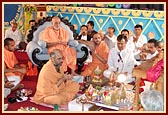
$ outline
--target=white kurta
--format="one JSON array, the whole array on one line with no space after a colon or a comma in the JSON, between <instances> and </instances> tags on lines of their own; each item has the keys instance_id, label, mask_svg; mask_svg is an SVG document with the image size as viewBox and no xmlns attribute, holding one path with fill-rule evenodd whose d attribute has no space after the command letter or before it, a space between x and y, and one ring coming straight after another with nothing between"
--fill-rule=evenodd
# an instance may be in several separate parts
<instances>
[{"instance_id":1,"label":"white kurta","mask_svg":"<svg viewBox=\"0 0 168 115\"><path fill-rule=\"evenodd\" d=\"M146 59L150 59L154 57L158 54L158 53L157 49L154 54L149 53L147 54Z\"/></svg>"},{"instance_id":2,"label":"white kurta","mask_svg":"<svg viewBox=\"0 0 168 115\"><path fill-rule=\"evenodd\" d=\"M87 42L87 35L85 36L82 35L81 38L81 40L86 40Z\"/></svg>"},{"instance_id":3,"label":"white kurta","mask_svg":"<svg viewBox=\"0 0 168 115\"><path fill-rule=\"evenodd\" d=\"M138 41L135 43L133 41L133 37L135 36L131 36L130 39L131 40L133 45L130 45L134 47L132 47L133 49L134 55L136 55L140 53L141 51L136 48L144 46L142 45L146 43L147 43L147 39L145 35L141 34L139 37Z\"/></svg>"},{"instance_id":4,"label":"white kurta","mask_svg":"<svg viewBox=\"0 0 168 115\"><path fill-rule=\"evenodd\" d=\"M117 49L119 48L112 48L110 51L108 58L108 63L107 61L108 66L108 70L104 71L104 75L105 77L109 77L109 76L113 71L117 71L117 69L119 73L122 73L127 72L128 74L127 73L127 78L131 78L132 76L132 71L134 67L134 56L133 52L129 49L127 49L127 48L121 51L121 52ZM120 53L120 57L119 55Z\"/></svg>"},{"instance_id":5,"label":"white kurta","mask_svg":"<svg viewBox=\"0 0 168 115\"><path fill-rule=\"evenodd\" d=\"M111 38L107 35L104 40L104 41L108 46L110 50L115 47L116 47L117 39L117 38L114 34Z\"/></svg>"},{"instance_id":6,"label":"white kurta","mask_svg":"<svg viewBox=\"0 0 168 115\"><path fill-rule=\"evenodd\" d=\"M15 42L15 44L17 47L22 40L22 36L21 33L19 29L17 29L13 32L11 28L9 28L9 29L5 31L5 38L9 37L13 39Z\"/></svg>"}]
</instances>

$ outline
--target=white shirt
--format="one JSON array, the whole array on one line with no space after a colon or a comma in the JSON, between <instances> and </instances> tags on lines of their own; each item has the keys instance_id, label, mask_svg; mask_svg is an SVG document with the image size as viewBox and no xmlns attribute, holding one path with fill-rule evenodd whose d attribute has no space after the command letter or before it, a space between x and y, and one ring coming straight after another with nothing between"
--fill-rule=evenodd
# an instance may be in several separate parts
<instances>
[{"instance_id":1,"label":"white shirt","mask_svg":"<svg viewBox=\"0 0 168 115\"><path fill-rule=\"evenodd\" d=\"M146 59L150 59L154 57L158 54L158 53L157 49L154 54L149 53L147 54Z\"/></svg>"},{"instance_id":2,"label":"white shirt","mask_svg":"<svg viewBox=\"0 0 168 115\"><path fill-rule=\"evenodd\" d=\"M10 37L8 38L12 38L15 42L15 44L17 47L22 40L22 36L21 33L19 29L16 29L13 33L12 28L8 28L10 29L6 30L5 34L5 38Z\"/></svg>"},{"instance_id":3,"label":"white shirt","mask_svg":"<svg viewBox=\"0 0 168 115\"><path fill-rule=\"evenodd\" d=\"M115 47L116 47L117 39L116 35L114 35L111 37L110 38L107 34L104 41L106 44L107 44L110 50Z\"/></svg>"},{"instance_id":4,"label":"white shirt","mask_svg":"<svg viewBox=\"0 0 168 115\"><path fill-rule=\"evenodd\" d=\"M132 50L133 52L134 44L129 38L126 45L126 48Z\"/></svg>"},{"instance_id":5,"label":"white shirt","mask_svg":"<svg viewBox=\"0 0 168 115\"><path fill-rule=\"evenodd\" d=\"M81 39L82 40L86 40L87 42L87 35L83 36L82 34Z\"/></svg>"},{"instance_id":6,"label":"white shirt","mask_svg":"<svg viewBox=\"0 0 168 115\"><path fill-rule=\"evenodd\" d=\"M133 42L133 38L135 35L130 37L130 39L132 43L130 44L134 44L130 46L133 48L134 55L136 55L140 53L141 51L136 48L144 46L142 45L146 43L147 43L147 39L145 35L141 34L139 37L137 42L135 43Z\"/></svg>"},{"instance_id":7,"label":"white shirt","mask_svg":"<svg viewBox=\"0 0 168 115\"><path fill-rule=\"evenodd\" d=\"M132 71L134 67L134 55L132 51L128 49L127 48L121 51L121 52L117 49L119 48L112 48L109 53L108 60L107 65L108 63L108 68L109 66L108 70L112 71L116 71L118 68L118 72L121 73L128 72L128 74L132 74Z\"/></svg>"}]
</instances>

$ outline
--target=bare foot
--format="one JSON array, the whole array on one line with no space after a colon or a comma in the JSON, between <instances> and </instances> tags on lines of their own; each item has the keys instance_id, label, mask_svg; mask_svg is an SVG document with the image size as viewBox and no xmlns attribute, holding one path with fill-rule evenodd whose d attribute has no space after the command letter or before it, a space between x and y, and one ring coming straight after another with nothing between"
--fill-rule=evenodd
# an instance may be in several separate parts
<instances>
[{"instance_id":1,"label":"bare foot","mask_svg":"<svg viewBox=\"0 0 168 115\"><path fill-rule=\"evenodd\" d=\"M28 96L32 94L32 90L28 89L27 91L26 89L25 96Z\"/></svg>"}]
</instances>

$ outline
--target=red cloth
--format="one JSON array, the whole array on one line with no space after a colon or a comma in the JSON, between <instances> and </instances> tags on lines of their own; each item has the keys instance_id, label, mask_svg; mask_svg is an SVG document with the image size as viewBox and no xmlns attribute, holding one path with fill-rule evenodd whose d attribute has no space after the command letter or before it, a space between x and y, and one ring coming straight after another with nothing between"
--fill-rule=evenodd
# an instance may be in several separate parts
<instances>
[{"instance_id":1,"label":"red cloth","mask_svg":"<svg viewBox=\"0 0 168 115\"><path fill-rule=\"evenodd\" d=\"M28 60L29 62L29 58L27 54L27 53L20 50L16 50L14 53L20 65L21 64L27 64Z\"/></svg>"},{"instance_id":2,"label":"red cloth","mask_svg":"<svg viewBox=\"0 0 168 115\"><path fill-rule=\"evenodd\" d=\"M15 92L18 90L14 91L8 96L8 97L4 99L4 103L8 103L9 105L7 110L5 111L16 111L21 107L26 107L30 106L38 108L40 111L51 111L54 109L47 107L43 107L45 106L38 105L29 101L30 99L27 100L23 102L16 102L12 103L12 104L8 102L8 98L11 97L16 97L15 94ZM30 89L32 90L32 94L30 96L31 98L34 94L36 89L36 85L38 77L24 77L23 81L20 83L24 84L24 88L26 89Z\"/></svg>"},{"instance_id":3,"label":"red cloth","mask_svg":"<svg viewBox=\"0 0 168 115\"><path fill-rule=\"evenodd\" d=\"M154 65L154 66L147 70L146 74L147 78L146 79L151 82L155 82L160 76L162 71L164 68L164 62L162 58L161 60L157 62L158 63Z\"/></svg>"}]
</instances>

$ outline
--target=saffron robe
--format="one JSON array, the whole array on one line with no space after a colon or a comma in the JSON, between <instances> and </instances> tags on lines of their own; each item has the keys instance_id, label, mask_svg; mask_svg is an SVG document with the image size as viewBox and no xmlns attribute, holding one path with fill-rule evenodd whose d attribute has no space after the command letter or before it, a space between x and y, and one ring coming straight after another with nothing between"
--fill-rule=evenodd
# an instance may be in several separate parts
<instances>
[{"instance_id":1,"label":"saffron robe","mask_svg":"<svg viewBox=\"0 0 168 115\"><path fill-rule=\"evenodd\" d=\"M108 63L104 64L98 59L94 53L92 53L92 62L88 64L88 65L85 70L80 74L83 76L89 76L94 77L94 71L98 66L101 71L101 75L103 75L103 72L106 68L107 70L108 65L106 64ZM108 60L109 49L107 45L103 40L99 45L99 46L95 48L97 49L95 49L98 55L106 61Z\"/></svg>"},{"instance_id":2,"label":"saffron robe","mask_svg":"<svg viewBox=\"0 0 168 115\"><path fill-rule=\"evenodd\" d=\"M78 83L71 80L67 80L66 82L62 82L62 83L59 87L56 85L59 80L63 77L64 73L63 67L61 67L61 71L59 74L56 70L51 60L49 60L43 67L40 72L38 80L35 94L33 98L33 100L37 103L42 103L54 105L55 104L60 105L64 105L66 104L73 99L79 90L79 85Z\"/></svg>"},{"instance_id":3,"label":"saffron robe","mask_svg":"<svg viewBox=\"0 0 168 115\"><path fill-rule=\"evenodd\" d=\"M14 67L17 63L18 65L18 60L17 60L15 55L14 52L11 52L7 50L4 48L4 60L6 67L10 69L14 69ZM5 72L5 74L7 77L12 76L19 76L20 77L20 81L22 81L25 74L22 73L18 71L14 72ZM25 67L27 65L22 64L24 65L21 65L21 67Z\"/></svg>"},{"instance_id":4,"label":"saffron robe","mask_svg":"<svg viewBox=\"0 0 168 115\"><path fill-rule=\"evenodd\" d=\"M76 50L72 48L71 49L68 45L66 46L61 44L57 44L59 45L56 45L52 47L48 48L48 53L49 53L54 49L58 49L62 51L64 57L63 64L64 71L67 71L67 66L73 70L77 69L76 68ZM53 27L48 27L44 30L42 40L43 40L48 43L57 42L63 42L68 43L69 37L68 33L64 28L60 28L59 31L54 30Z\"/></svg>"}]
</instances>

